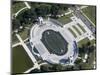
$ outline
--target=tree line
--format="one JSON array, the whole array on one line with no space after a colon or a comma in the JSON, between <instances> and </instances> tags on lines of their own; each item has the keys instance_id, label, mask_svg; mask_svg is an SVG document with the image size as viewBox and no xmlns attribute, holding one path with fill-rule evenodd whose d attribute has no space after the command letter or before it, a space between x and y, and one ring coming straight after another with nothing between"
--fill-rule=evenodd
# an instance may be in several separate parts
<instances>
[{"instance_id":1,"label":"tree line","mask_svg":"<svg viewBox=\"0 0 100 75\"><path fill-rule=\"evenodd\" d=\"M30 3L31 7L31 9L26 10L18 15L16 18L13 18L12 23L12 30L19 29L20 26L23 26L28 24L37 22L38 20L36 19L40 16L45 17L47 17L47 15L51 15L52 18L57 18L57 15L59 15L63 13L68 10L69 5L63 4L54 4L40 3Z\"/></svg>"}]
</instances>

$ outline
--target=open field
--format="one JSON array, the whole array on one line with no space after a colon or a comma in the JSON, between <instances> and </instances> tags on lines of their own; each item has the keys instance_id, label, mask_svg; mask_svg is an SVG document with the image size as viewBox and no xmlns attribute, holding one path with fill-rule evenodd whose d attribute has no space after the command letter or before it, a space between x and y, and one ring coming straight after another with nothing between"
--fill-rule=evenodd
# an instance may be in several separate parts
<instances>
[{"instance_id":1,"label":"open field","mask_svg":"<svg viewBox=\"0 0 100 75\"><path fill-rule=\"evenodd\" d=\"M12 35L12 45L17 43L20 42L16 36L14 35Z\"/></svg>"},{"instance_id":2,"label":"open field","mask_svg":"<svg viewBox=\"0 0 100 75\"><path fill-rule=\"evenodd\" d=\"M72 34L76 39L77 36L74 31L70 28L67 29L72 33Z\"/></svg>"},{"instance_id":3,"label":"open field","mask_svg":"<svg viewBox=\"0 0 100 75\"><path fill-rule=\"evenodd\" d=\"M96 48L93 48L89 51L87 61L88 62L84 63L82 61L81 65L80 65L82 70L88 70L95 69L94 66L94 62L96 62ZM84 39L78 42L78 47L82 47L82 45L85 45L85 47L87 43L90 42L92 46L93 45L97 43L96 42L95 40L91 40L91 41L87 38ZM82 58L84 58L87 50L86 49L84 54L84 51L81 55Z\"/></svg>"},{"instance_id":4,"label":"open field","mask_svg":"<svg viewBox=\"0 0 100 75\"><path fill-rule=\"evenodd\" d=\"M86 31L88 31L85 27L86 24L89 29L92 29L88 25L92 24L86 19L84 19L84 15L81 19L81 13L77 14L75 13L81 12L77 10L77 6L79 5L64 5L62 6L58 4L57 5L53 3L53 4L37 2L27 2L31 8L29 10L26 6L23 1L13 1L12 4L11 8L12 16L14 13L16 17L12 17L12 22L15 18L13 25L15 26L14 30L17 29L18 31L18 33L13 31L13 29L12 28L12 32L14 32L14 36L12 33L12 44L15 44L12 49L11 64L12 73L22 73L28 70L33 67L37 66L38 65L34 65L30 58L28 55L29 52L27 50L27 53L23 47L24 46L22 42L21 41L19 46L19 39L15 36L15 33L19 34L22 39L26 45L32 53L35 58L36 58L37 62L39 65L43 63L42 67L42 69L40 65L40 71L43 72L45 71L48 72L55 70L53 71L70 71L77 70L81 70L93 69L93 64L95 60L96 62L96 47L95 49L96 40L90 40L89 41L88 36L91 37L92 33ZM92 6L88 6L87 8L81 9L85 15L96 25L96 7ZM68 36L67 33L62 33L63 35L62 37L61 33L58 31L61 29L61 32L64 32L68 30L69 35L68 40L71 41L69 45L69 43L63 36ZM74 70L74 65L69 64L72 63L74 61L75 58L75 62L78 58L77 58L76 54L78 54L79 59L81 61L76 64L77 63L75 63L76 70L75 68ZM47 23L47 19L49 22L51 17L51 19L53 18L58 21L54 23L54 24L58 26L53 26L53 21ZM16 16L16 12L25 7L17 16ZM54 55L60 56L64 55L66 53L69 55L66 55L60 58L61 57L57 57ZM78 47L75 45L73 44L77 42ZM46 27L47 29L42 31L42 28L46 29L44 28ZM74 37L70 38L71 37L70 32L73 36ZM45 67L48 67L49 66L47 65L50 65L50 69ZM43 19L43 21L39 18L42 17ZM59 24L60 26L57 25L59 23L57 22L61 23L61 25ZM52 30L53 28L54 27L56 31ZM74 43L71 44L71 43L73 39ZM15 43L18 43L18 45L17 47ZM40 54L38 55L34 54L36 53ZM63 61L65 65L63 67ZM47 48L48 52L46 52L46 50ZM78 51L80 52L78 53L75 52ZM37 25L36 28L34 25ZM67 25L68 26L63 26L63 25ZM73 11L71 12L67 12L69 11ZM42 34L42 38L41 36L40 34ZM28 40L24 40L28 38ZM46 48L46 49L45 50L44 45ZM43 56L42 55L43 52L44 53ZM87 54L87 58L85 57ZM32 30L33 25L34 27ZM86 62L84 61L83 60L86 60ZM73 16L77 15L76 16L76 17ZM32 33L29 32L32 31ZM34 52L32 51L33 49L34 51ZM64 29L66 28L67 30ZM59 58L59 63L58 61ZM66 12L66 16L65 14ZM18 28L17 26L18 24ZM49 29L50 27L50 31ZM36 36L35 34L36 32Z\"/></svg>"},{"instance_id":5,"label":"open field","mask_svg":"<svg viewBox=\"0 0 100 75\"><path fill-rule=\"evenodd\" d=\"M29 32L28 29L24 29L24 30L19 32L18 34L20 35L23 40L27 39L28 37ZM14 35L16 34L13 34L12 37L12 44L15 44L19 42L18 38Z\"/></svg>"},{"instance_id":6,"label":"open field","mask_svg":"<svg viewBox=\"0 0 100 75\"><path fill-rule=\"evenodd\" d=\"M80 36L81 34L81 33L77 27L75 26L72 27L77 31L77 32Z\"/></svg>"},{"instance_id":7,"label":"open field","mask_svg":"<svg viewBox=\"0 0 100 75\"><path fill-rule=\"evenodd\" d=\"M78 42L78 47L82 47L82 45L87 43L89 40L90 39L86 38Z\"/></svg>"},{"instance_id":8,"label":"open field","mask_svg":"<svg viewBox=\"0 0 100 75\"><path fill-rule=\"evenodd\" d=\"M96 62L96 49L94 49L93 52L87 54L89 55L86 63L81 63L81 69L86 70L97 69L95 68L94 67L94 62ZM84 53L83 58L85 55ZM96 65L95 66L96 68Z\"/></svg>"},{"instance_id":9,"label":"open field","mask_svg":"<svg viewBox=\"0 0 100 75\"><path fill-rule=\"evenodd\" d=\"M19 32L19 34L24 41L26 38L28 38L29 34L28 36L29 32L28 29L24 29L23 31Z\"/></svg>"},{"instance_id":10,"label":"open field","mask_svg":"<svg viewBox=\"0 0 100 75\"><path fill-rule=\"evenodd\" d=\"M27 70L33 66L33 64L29 57L22 46L19 46L12 48L12 72L15 73L21 73Z\"/></svg>"},{"instance_id":11,"label":"open field","mask_svg":"<svg viewBox=\"0 0 100 75\"><path fill-rule=\"evenodd\" d=\"M78 23L77 25L78 25L85 34L86 30Z\"/></svg>"},{"instance_id":12,"label":"open field","mask_svg":"<svg viewBox=\"0 0 100 75\"><path fill-rule=\"evenodd\" d=\"M95 40L91 40L91 42L88 38L84 38L84 39L78 42L78 47L81 47L84 43L84 45L90 41L92 45L97 43L96 42Z\"/></svg>"},{"instance_id":13,"label":"open field","mask_svg":"<svg viewBox=\"0 0 100 75\"><path fill-rule=\"evenodd\" d=\"M61 17L60 16L57 20L63 24L63 25L72 21L70 18L70 17L74 16L72 14L68 14L68 15Z\"/></svg>"},{"instance_id":14,"label":"open field","mask_svg":"<svg viewBox=\"0 0 100 75\"><path fill-rule=\"evenodd\" d=\"M85 13L83 14L87 14L86 15L96 26L96 7L92 6L87 6L89 7L83 9L81 10Z\"/></svg>"},{"instance_id":15,"label":"open field","mask_svg":"<svg viewBox=\"0 0 100 75\"><path fill-rule=\"evenodd\" d=\"M12 11L11 9L12 13L16 13L18 11L22 8L26 6L25 5L24 2L13 2L12 5Z\"/></svg>"}]
</instances>

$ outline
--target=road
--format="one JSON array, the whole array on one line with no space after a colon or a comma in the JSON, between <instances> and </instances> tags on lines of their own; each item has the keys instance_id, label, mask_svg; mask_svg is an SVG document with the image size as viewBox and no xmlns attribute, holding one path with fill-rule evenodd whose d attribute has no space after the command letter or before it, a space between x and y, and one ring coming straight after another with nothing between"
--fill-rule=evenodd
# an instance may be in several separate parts
<instances>
[{"instance_id":1,"label":"road","mask_svg":"<svg viewBox=\"0 0 100 75\"><path fill-rule=\"evenodd\" d=\"M91 31L92 33L93 31L93 35L95 38L96 29L90 21L82 14L81 10L77 10L77 5L76 7L72 7L70 8L73 12L75 16L81 19L84 23Z\"/></svg>"}]
</instances>

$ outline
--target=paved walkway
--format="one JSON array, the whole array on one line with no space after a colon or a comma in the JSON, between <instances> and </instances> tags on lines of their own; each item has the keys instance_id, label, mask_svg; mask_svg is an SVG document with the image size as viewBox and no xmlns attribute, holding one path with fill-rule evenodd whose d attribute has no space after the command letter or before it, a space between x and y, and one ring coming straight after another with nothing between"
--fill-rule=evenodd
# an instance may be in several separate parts
<instances>
[{"instance_id":1,"label":"paved walkway","mask_svg":"<svg viewBox=\"0 0 100 75\"><path fill-rule=\"evenodd\" d=\"M24 73L28 73L33 70L37 68L38 67L34 67L33 65L33 67L24 72ZM39 67L42 65L48 64L45 62L40 64L39 63Z\"/></svg>"},{"instance_id":2,"label":"paved walkway","mask_svg":"<svg viewBox=\"0 0 100 75\"><path fill-rule=\"evenodd\" d=\"M13 43L12 47L15 47L22 44L19 42L14 44ZM24 42L28 40L30 38L26 38L24 41Z\"/></svg>"},{"instance_id":3,"label":"paved walkway","mask_svg":"<svg viewBox=\"0 0 100 75\"><path fill-rule=\"evenodd\" d=\"M25 7L21 9L16 13L15 12L15 16L16 18L18 14L24 10L28 8L26 7Z\"/></svg>"},{"instance_id":4,"label":"paved walkway","mask_svg":"<svg viewBox=\"0 0 100 75\"><path fill-rule=\"evenodd\" d=\"M94 37L96 36L94 35L96 30L92 23L90 22L88 18L87 19L85 15L82 15L84 14L80 11L82 10L77 10L77 8L76 7L72 7L71 10L72 10L74 15L80 19L82 20L80 21L83 21L86 26L87 26L90 31L91 29L91 33L92 32ZM77 5L77 7L78 7L78 6Z\"/></svg>"},{"instance_id":5,"label":"paved walkway","mask_svg":"<svg viewBox=\"0 0 100 75\"><path fill-rule=\"evenodd\" d=\"M95 25L87 16L82 10L80 10L83 15L95 26Z\"/></svg>"},{"instance_id":6,"label":"paved walkway","mask_svg":"<svg viewBox=\"0 0 100 75\"><path fill-rule=\"evenodd\" d=\"M34 64L34 67L40 68L37 61L31 52L22 39L17 33L16 35L17 37L25 50L31 59Z\"/></svg>"},{"instance_id":7,"label":"paved walkway","mask_svg":"<svg viewBox=\"0 0 100 75\"><path fill-rule=\"evenodd\" d=\"M63 13L65 14L57 15L59 17L63 17L63 16L71 14L73 11L69 9L69 12ZM83 9L89 7L87 6L82 6L78 9Z\"/></svg>"},{"instance_id":8,"label":"paved walkway","mask_svg":"<svg viewBox=\"0 0 100 75\"><path fill-rule=\"evenodd\" d=\"M70 11L63 14L57 16L60 17L71 14L73 11L69 9L69 10ZM89 7L87 6L83 6L79 8L79 10L82 9Z\"/></svg>"},{"instance_id":9,"label":"paved walkway","mask_svg":"<svg viewBox=\"0 0 100 75\"><path fill-rule=\"evenodd\" d=\"M27 3L29 2L24 2L28 9L31 9L31 6Z\"/></svg>"},{"instance_id":10,"label":"paved walkway","mask_svg":"<svg viewBox=\"0 0 100 75\"><path fill-rule=\"evenodd\" d=\"M87 6L81 6L80 9L83 9L89 7Z\"/></svg>"},{"instance_id":11,"label":"paved walkway","mask_svg":"<svg viewBox=\"0 0 100 75\"><path fill-rule=\"evenodd\" d=\"M73 19L72 19L74 22L66 24L64 27L67 28L71 28L75 33L78 37L76 39L77 42L87 37L89 38L89 40L95 39L95 37L91 34L93 34L89 28L88 29L87 25L85 25L81 19L76 17L73 13L74 11L70 9L69 8L69 12L65 13L67 15L71 13L73 14L76 19L77 20ZM81 11L86 18L94 25L92 21L79 9L83 9L89 7L87 6L83 6L79 8L76 8ZM86 33L85 33L78 27L79 26L74 24L76 24L78 23L83 26L83 27L86 31ZM79 35L76 30L72 27L74 25L76 27L77 27L77 28L81 33L83 35ZM60 17L62 17L61 14ZM76 22L77 23L75 23L75 22Z\"/></svg>"},{"instance_id":12,"label":"paved walkway","mask_svg":"<svg viewBox=\"0 0 100 75\"><path fill-rule=\"evenodd\" d=\"M78 18L74 15L72 18L71 16L72 22L69 23L64 25L64 28L67 29L69 28L73 30L77 37L78 38L75 38L77 42L78 42L83 39L87 37L89 40L95 39L95 37L91 34L93 34L90 29L86 26L80 18ZM87 32L83 32L81 28L77 25L77 23L81 25L86 31ZM81 33L81 35L77 34L79 33L71 26L75 26Z\"/></svg>"},{"instance_id":13,"label":"paved walkway","mask_svg":"<svg viewBox=\"0 0 100 75\"><path fill-rule=\"evenodd\" d=\"M20 43L20 41L19 43L17 43L13 45L12 44L12 48L17 46L22 44Z\"/></svg>"},{"instance_id":14,"label":"paved walkway","mask_svg":"<svg viewBox=\"0 0 100 75\"><path fill-rule=\"evenodd\" d=\"M76 24L75 27L82 33L80 34L84 34L84 33L80 27Z\"/></svg>"},{"instance_id":15,"label":"paved walkway","mask_svg":"<svg viewBox=\"0 0 100 75\"><path fill-rule=\"evenodd\" d=\"M24 2L26 6L27 7L24 7L19 10L15 13L15 16L16 18L18 14L24 10L28 8L29 9L31 9L31 6L27 3L29 2Z\"/></svg>"}]
</instances>

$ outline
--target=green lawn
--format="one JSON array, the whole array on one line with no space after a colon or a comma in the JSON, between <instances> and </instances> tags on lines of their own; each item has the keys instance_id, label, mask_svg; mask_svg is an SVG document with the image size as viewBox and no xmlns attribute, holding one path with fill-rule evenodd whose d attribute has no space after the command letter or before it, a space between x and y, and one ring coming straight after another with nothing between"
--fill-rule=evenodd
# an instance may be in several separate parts
<instances>
[{"instance_id":1,"label":"green lawn","mask_svg":"<svg viewBox=\"0 0 100 75\"><path fill-rule=\"evenodd\" d=\"M22 46L18 46L13 48L12 49L12 73L20 73L24 72L33 66L33 64L29 57Z\"/></svg>"},{"instance_id":2,"label":"green lawn","mask_svg":"<svg viewBox=\"0 0 100 75\"><path fill-rule=\"evenodd\" d=\"M24 3L25 2L18 2L14 1L12 4L12 11L11 9L12 13L15 13L22 8L26 6Z\"/></svg>"},{"instance_id":3,"label":"green lawn","mask_svg":"<svg viewBox=\"0 0 100 75\"><path fill-rule=\"evenodd\" d=\"M96 7L94 6L89 6L86 8L82 9L82 10L91 21L96 25Z\"/></svg>"},{"instance_id":4,"label":"green lawn","mask_svg":"<svg viewBox=\"0 0 100 75\"><path fill-rule=\"evenodd\" d=\"M73 30L69 28L68 29L76 39L77 36Z\"/></svg>"},{"instance_id":5,"label":"green lawn","mask_svg":"<svg viewBox=\"0 0 100 75\"><path fill-rule=\"evenodd\" d=\"M57 20L63 24L64 24L68 23L72 21L70 18L71 17L74 15L70 14L65 16L64 16L57 19Z\"/></svg>"},{"instance_id":6,"label":"green lawn","mask_svg":"<svg viewBox=\"0 0 100 75\"><path fill-rule=\"evenodd\" d=\"M77 31L77 32L80 36L81 34L81 33L77 27L75 26L72 27Z\"/></svg>"},{"instance_id":7,"label":"green lawn","mask_svg":"<svg viewBox=\"0 0 100 75\"><path fill-rule=\"evenodd\" d=\"M89 58L87 60L89 61L86 63L81 64L81 68L86 70L87 69L93 69L93 63L96 59L96 49L94 49L94 51L90 53L89 54ZM84 39L78 42L78 46L80 47L84 44L85 44L90 41L92 45L95 43L95 40L91 40L91 41L87 38ZM84 58L84 55L86 54L82 54L82 58Z\"/></svg>"},{"instance_id":8,"label":"green lawn","mask_svg":"<svg viewBox=\"0 0 100 75\"><path fill-rule=\"evenodd\" d=\"M82 47L82 45L87 43L89 40L88 38L84 38L84 39L78 42L78 47Z\"/></svg>"},{"instance_id":9,"label":"green lawn","mask_svg":"<svg viewBox=\"0 0 100 75\"><path fill-rule=\"evenodd\" d=\"M22 31L18 33L21 37L24 41L27 37L28 39L29 34L28 36L29 33L28 29L26 29L22 30ZM16 34L12 35L12 44L15 44L19 42L18 38L14 35Z\"/></svg>"},{"instance_id":10,"label":"green lawn","mask_svg":"<svg viewBox=\"0 0 100 75\"><path fill-rule=\"evenodd\" d=\"M88 63L90 66L90 68L93 68L93 63L96 59L96 51L95 49L92 53L90 53L89 57L91 58L88 59L89 63Z\"/></svg>"},{"instance_id":11,"label":"green lawn","mask_svg":"<svg viewBox=\"0 0 100 75\"><path fill-rule=\"evenodd\" d=\"M92 40L91 41L88 39L89 38L84 38L84 39L78 42L78 46L81 47L82 45L87 43L88 41L89 43L89 40L91 43L92 45L96 43L96 41L94 39Z\"/></svg>"},{"instance_id":12,"label":"green lawn","mask_svg":"<svg viewBox=\"0 0 100 75\"><path fill-rule=\"evenodd\" d=\"M19 34L23 40L24 40L29 37L28 33L29 35L29 30L27 29L22 30L24 31L19 32Z\"/></svg>"},{"instance_id":13,"label":"green lawn","mask_svg":"<svg viewBox=\"0 0 100 75\"><path fill-rule=\"evenodd\" d=\"M93 44L96 44L96 40L92 39L94 40L91 40L92 45Z\"/></svg>"},{"instance_id":14,"label":"green lawn","mask_svg":"<svg viewBox=\"0 0 100 75\"><path fill-rule=\"evenodd\" d=\"M16 36L14 35L12 35L12 45L17 43L20 42Z\"/></svg>"},{"instance_id":15,"label":"green lawn","mask_svg":"<svg viewBox=\"0 0 100 75\"><path fill-rule=\"evenodd\" d=\"M83 26L78 23L77 25L78 25L81 30L85 33L86 31L83 27Z\"/></svg>"},{"instance_id":16,"label":"green lawn","mask_svg":"<svg viewBox=\"0 0 100 75\"><path fill-rule=\"evenodd\" d=\"M95 61L96 63L96 50L93 51L93 52L89 54L89 58L87 60L89 61L86 63L80 64L82 65L81 68L87 70L88 69L89 70L94 69L93 62Z\"/></svg>"}]
</instances>

